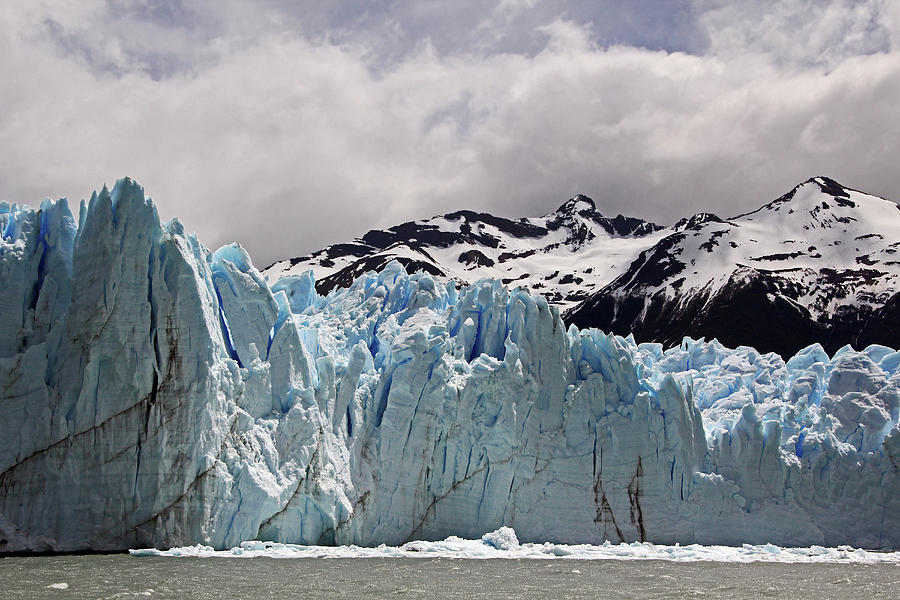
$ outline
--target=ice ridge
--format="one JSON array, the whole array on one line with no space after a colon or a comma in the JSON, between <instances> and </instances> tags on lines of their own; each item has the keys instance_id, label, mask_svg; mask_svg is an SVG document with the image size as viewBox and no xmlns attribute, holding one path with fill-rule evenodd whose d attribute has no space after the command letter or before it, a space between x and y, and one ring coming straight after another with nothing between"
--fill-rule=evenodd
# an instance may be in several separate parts
<instances>
[{"instance_id":1,"label":"ice ridge","mask_svg":"<svg viewBox=\"0 0 900 600\"><path fill-rule=\"evenodd\" d=\"M844 348L830 356L814 344L786 361L776 355L689 338L673 349L564 325L547 300L487 279L459 289L393 263L323 297L316 293L312 272L268 284L239 245L210 252L176 220L163 225L140 185L125 178L82 203L77 225L64 199L34 208L0 205L0 551L111 549L204 545L224 550L252 538L292 544L400 545L412 539L479 538L485 533L511 526L522 543L597 544L604 542L813 545L900 548L899 353L888 347Z\"/></svg>"}]
</instances>

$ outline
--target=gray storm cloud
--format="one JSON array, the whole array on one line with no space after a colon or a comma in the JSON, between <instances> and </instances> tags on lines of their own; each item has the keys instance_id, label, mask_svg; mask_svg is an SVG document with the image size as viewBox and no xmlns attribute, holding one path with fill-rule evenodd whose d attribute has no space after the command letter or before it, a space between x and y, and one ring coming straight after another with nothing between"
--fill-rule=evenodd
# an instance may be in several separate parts
<instances>
[{"instance_id":1,"label":"gray storm cloud","mask_svg":"<svg viewBox=\"0 0 900 600\"><path fill-rule=\"evenodd\" d=\"M900 3L886 1L604 3L510 0L494 3L299 3L265 2L9 2L0 7L0 159L0 200L36 205L44 196L86 197L93 188L127 174L142 182L166 219L177 215L211 247L237 239L260 265L362 234L368 229L467 207L516 217L543 214L577 192L593 196L603 212L630 214L664 222L701 210L728 215L757 207L810 176L824 174L870 192L900 200L898 100L900 96Z\"/></svg>"}]
</instances>

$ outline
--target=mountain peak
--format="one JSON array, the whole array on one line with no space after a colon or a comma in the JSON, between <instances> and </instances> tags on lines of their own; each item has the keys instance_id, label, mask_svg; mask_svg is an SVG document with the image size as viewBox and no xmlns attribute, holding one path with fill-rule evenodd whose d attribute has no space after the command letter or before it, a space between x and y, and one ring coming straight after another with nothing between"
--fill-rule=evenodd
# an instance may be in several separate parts
<instances>
[{"instance_id":1,"label":"mountain peak","mask_svg":"<svg viewBox=\"0 0 900 600\"><path fill-rule=\"evenodd\" d=\"M709 222L713 222L724 223L725 221L713 213L705 212L701 212L689 217L683 218L676 222L673 227L674 231L678 232L688 229L696 229Z\"/></svg>"},{"instance_id":2,"label":"mountain peak","mask_svg":"<svg viewBox=\"0 0 900 600\"><path fill-rule=\"evenodd\" d=\"M809 193L802 193L798 196L800 190L810 191L815 189L807 186L816 185L820 191L837 199L840 205L850 205L854 203L848 203L850 189L844 186L835 180L825 176L815 176L797 185L792 189L780 197L752 211L736 215L730 219L737 219L773 210L777 212L782 206L790 204L797 197L810 199Z\"/></svg>"},{"instance_id":3,"label":"mountain peak","mask_svg":"<svg viewBox=\"0 0 900 600\"><path fill-rule=\"evenodd\" d=\"M557 209L556 213L564 213L571 214L576 212L580 212L588 210L593 212L596 211L596 206L594 201L589 197L581 194L577 194L565 202Z\"/></svg>"}]
</instances>

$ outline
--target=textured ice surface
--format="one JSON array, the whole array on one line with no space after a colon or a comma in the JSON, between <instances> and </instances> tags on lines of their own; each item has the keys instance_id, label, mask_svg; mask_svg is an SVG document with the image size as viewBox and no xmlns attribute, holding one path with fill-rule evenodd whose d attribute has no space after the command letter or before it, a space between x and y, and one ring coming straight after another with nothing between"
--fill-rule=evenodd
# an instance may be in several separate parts
<instances>
[{"instance_id":1,"label":"textured ice surface","mask_svg":"<svg viewBox=\"0 0 900 600\"><path fill-rule=\"evenodd\" d=\"M761 544L900 548L900 429L898 425L898 353L888 347L844 348L831 357L814 345L789 360L693 339L669 350L592 330L567 329L545 300L487 279L459 290L393 264L325 297L316 296L311 273L283 280L269 288L242 248L231 244L212 254L175 221L163 225L139 186L127 178L83 203L77 225L64 201L45 203L39 211L0 204L0 551L102 549L204 545L223 550L253 538L293 544L389 544L490 534L494 548L548 541L556 544L649 541L659 544Z\"/></svg>"},{"instance_id":2,"label":"textured ice surface","mask_svg":"<svg viewBox=\"0 0 900 600\"><path fill-rule=\"evenodd\" d=\"M900 564L900 552L872 552L847 546L828 548L817 546L801 548L784 548L770 544L733 546L673 545L667 546L644 542L593 545L587 544L572 545L549 543L518 543L514 532L509 527L483 535L481 540L470 540L452 536L442 541L413 541L400 546L361 547L357 546L308 546L256 541L244 542L230 549L218 551L209 546L197 545L164 550L150 549L129 550L131 556L226 558L425 558L490 559L655 560L664 560L680 562L715 561L719 562L850 563L865 564L888 563ZM505 541L501 546L496 543L499 538Z\"/></svg>"}]
</instances>

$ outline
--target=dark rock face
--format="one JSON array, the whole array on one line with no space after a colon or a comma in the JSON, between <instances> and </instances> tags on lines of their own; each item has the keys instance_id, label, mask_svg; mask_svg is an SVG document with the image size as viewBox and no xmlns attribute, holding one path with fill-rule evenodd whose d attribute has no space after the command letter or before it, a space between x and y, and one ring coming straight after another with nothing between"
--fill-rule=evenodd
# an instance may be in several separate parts
<instances>
[{"instance_id":1,"label":"dark rock face","mask_svg":"<svg viewBox=\"0 0 900 600\"><path fill-rule=\"evenodd\" d=\"M579 327L594 327L621 335L633 334L636 340L661 342L667 347L678 345L683 337L717 339L726 346L735 347L742 345L752 346L762 352L775 352L783 356L790 356L812 343L819 342L829 354L848 344L856 348L864 348L872 344L895 345L900 337L900 293L893 295L883 306L873 310L867 307L843 306L829 318L814 318L787 295L778 293L790 284L776 277L756 272L750 281L737 282L710 296L701 293L677 301L660 294L646 298L635 296L618 297L612 293L601 293L592 297L564 316L566 321Z\"/></svg>"},{"instance_id":2,"label":"dark rock face","mask_svg":"<svg viewBox=\"0 0 900 600\"><path fill-rule=\"evenodd\" d=\"M439 277L447 274L431 262L416 260L406 257L386 257L378 255L362 257L346 268L339 271L333 275L316 282L315 287L318 293L324 295L336 288L346 288L359 276L369 271L380 271L392 260L396 260L401 263L408 272L423 271Z\"/></svg>"},{"instance_id":3,"label":"dark rock face","mask_svg":"<svg viewBox=\"0 0 900 600\"><path fill-rule=\"evenodd\" d=\"M472 249L461 253L459 257L459 262L468 265L493 266L495 262L476 249Z\"/></svg>"},{"instance_id":4,"label":"dark rock face","mask_svg":"<svg viewBox=\"0 0 900 600\"><path fill-rule=\"evenodd\" d=\"M702 290L695 294L672 298L661 292L648 297L637 294L616 295L614 290L605 291L592 297L565 315L567 321L579 327L594 327L621 335L633 334L636 340L662 342L666 347L677 346L684 337L717 339L727 347L749 345L762 352L775 352L783 356L790 356L817 340L830 353L848 343L861 347L873 343L890 343L889 335L877 336L861 346L849 335L861 321L853 315L827 323L814 320L808 312L783 293L792 284L788 281L750 269L736 274L729 283L714 293Z\"/></svg>"}]
</instances>

